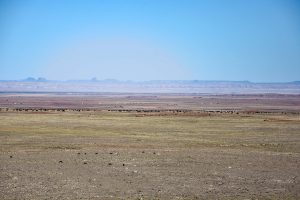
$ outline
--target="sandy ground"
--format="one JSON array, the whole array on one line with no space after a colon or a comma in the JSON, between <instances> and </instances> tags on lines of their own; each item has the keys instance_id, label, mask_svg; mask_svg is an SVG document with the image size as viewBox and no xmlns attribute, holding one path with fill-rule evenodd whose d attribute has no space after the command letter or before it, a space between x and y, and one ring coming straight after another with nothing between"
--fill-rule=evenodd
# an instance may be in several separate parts
<instances>
[{"instance_id":1,"label":"sandy ground","mask_svg":"<svg viewBox=\"0 0 300 200\"><path fill-rule=\"evenodd\" d=\"M300 199L299 170L300 164L298 155L264 152L233 150L227 150L216 148L174 149L170 148L156 149L140 149L99 148L92 150L57 150L37 152L12 152L8 154L1 154L1 185L1 199L114 199L118 198L143 199L266 199Z\"/></svg>"},{"instance_id":2,"label":"sandy ground","mask_svg":"<svg viewBox=\"0 0 300 200\"><path fill-rule=\"evenodd\" d=\"M153 115L145 112L141 118L140 113L97 111L81 112L71 111L59 112L53 111L37 112L15 111L2 109L0 113L0 199L300 199L300 118L298 114L284 114L280 113L264 114L226 114L216 113L208 115L182 115L174 113L168 113L164 115Z\"/></svg>"}]
</instances>

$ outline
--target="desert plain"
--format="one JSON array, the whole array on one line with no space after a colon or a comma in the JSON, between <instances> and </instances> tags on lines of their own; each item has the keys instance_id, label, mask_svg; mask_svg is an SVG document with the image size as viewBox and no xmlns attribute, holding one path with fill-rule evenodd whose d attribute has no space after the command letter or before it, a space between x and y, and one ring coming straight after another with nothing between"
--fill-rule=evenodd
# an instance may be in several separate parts
<instances>
[{"instance_id":1,"label":"desert plain","mask_svg":"<svg viewBox=\"0 0 300 200\"><path fill-rule=\"evenodd\" d=\"M300 199L300 95L260 94L217 95L201 94L84 93L0 93L0 199Z\"/></svg>"}]
</instances>

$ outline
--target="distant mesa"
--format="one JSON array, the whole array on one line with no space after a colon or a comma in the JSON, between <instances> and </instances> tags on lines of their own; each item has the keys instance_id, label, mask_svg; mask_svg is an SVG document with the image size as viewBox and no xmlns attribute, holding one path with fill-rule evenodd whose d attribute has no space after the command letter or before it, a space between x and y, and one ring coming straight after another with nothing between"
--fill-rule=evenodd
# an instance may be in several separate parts
<instances>
[{"instance_id":1,"label":"distant mesa","mask_svg":"<svg viewBox=\"0 0 300 200\"><path fill-rule=\"evenodd\" d=\"M94 77L90 80L93 82L97 82L99 80L95 77Z\"/></svg>"},{"instance_id":2,"label":"distant mesa","mask_svg":"<svg viewBox=\"0 0 300 200\"><path fill-rule=\"evenodd\" d=\"M31 82L35 82L36 80L36 79L32 77L28 77L27 79L24 79L24 81Z\"/></svg>"},{"instance_id":3,"label":"distant mesa","mask_svg":"<svg viewBox=\"0 0 300 200\"><path fill-rule=\"evenodd\" d=\"M27 82L47 82L47 79L42 77L38 77L36 80L34 77L29 77L27 78L22 81Z\"/></svg>"},{"instance_id":4,"label":"distant mesa","mask_svg":"<svg viewBox=\"0 0 300 200\"><path fill-rule=\"evenodd\" d=\"M39 82L47 82L47 79L42 77L40 77L36 80Z\"/></svg>"}]
</instances>

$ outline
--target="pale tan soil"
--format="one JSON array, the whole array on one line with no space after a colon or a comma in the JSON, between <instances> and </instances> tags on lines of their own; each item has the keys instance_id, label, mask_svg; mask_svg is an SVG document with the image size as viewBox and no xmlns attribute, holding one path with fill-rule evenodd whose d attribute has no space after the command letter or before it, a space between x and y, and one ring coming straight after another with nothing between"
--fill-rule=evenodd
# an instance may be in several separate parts
<instances>
[{"instance_id":1,"label":"pale tan soil","mask_svg":"<svg viewBox=\"0 0 300 200\"><path fill-rule=\"evenodd\" d=\"M298 155L269 152L261 152L245 150L214 148L206 148L177 149L171 148L149 149L143 148L139 149L127 148L104 148L73 150L20 151L1 154L1 170L0 174L1 180L1 199L114 199L119 198L172 199L176 198L189 199L292 199L299 199L299 170L300 164Z\"/></svg>"},{"instance_id":2,"label":"pale tan soil","mask_svg":"<svg viewBox=\"0 0 300 200\"><path fill-rule=\"evenodd\" d=\"M214 112L195 112L190 104L177 99L180 104L192 109L187 112L138 112L134 111L112 112L99 109L79 112L67 108L64 112L55 110L37 111L15 111L13 106L7 111L3 108L0 113L0 199L300 199L300 115L296 113L299 105L291 106L296 99L283 105L284 100L279 100L278 110L269 113L243 112L238 114ZM43 98L39 96L43 106L47 102L57 101L47 96ZM26 103L23 108L29 108L31 95ZM281 111L285 106L289 106L289 112ZM264 109L264 104L260 104L259 108ZM121 99L116 98L112 105ZM0 102L4 103L1 96ZM72 97L68 96L70 102Z\"/></svg>"}]
</instances>

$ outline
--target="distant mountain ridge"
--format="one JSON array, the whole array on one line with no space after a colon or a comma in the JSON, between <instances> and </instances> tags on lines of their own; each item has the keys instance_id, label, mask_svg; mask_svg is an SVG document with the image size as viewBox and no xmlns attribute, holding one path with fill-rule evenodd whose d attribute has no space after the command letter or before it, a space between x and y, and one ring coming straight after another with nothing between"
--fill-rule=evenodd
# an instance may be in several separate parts
<instances>
[{"instance_id":1,"label":"distant mountain ridge","mask_svg":"<svg viewBox=\"0 0 300 200\"><path fill-rule=\"evenodd\" d=\"M22 80L10 80L0 81L0 92L76 92L104 92L127 93L196 93L219 94L240 94L267 93L290 94L300 94L300 81L287 82L283 83L256 83L248 81L201 80L161 80L139 81L123 81L112 79L99 80L95 78L88 80L72 80L62 81L48 80L44 78L34 78L30 77Z\"/></svg>"},{"instance_id":2,"label":"distant mountain ridge","mask_svg":"<svg viewBox=\"0 0 300 200\"><path fill-rule=\"evenodd\" d=\"M81 79L61 80L49 80L43 77L33 78L35 77L29 77L25 79L15 80L0 80L0 82L56 82L60 83L65 82L70 82L77 83L75 82L81 83L85 82L90 83L88 82L107 83L187 83L191 84L206 83L229 83L250 84L300 84L300 81L280 82L253 82L246 80L238 80L234 81L226 80L153 80L137 81L127 80L107 79L100 79L100 80L94 77L95 78L89 79Z\"/></svg>"}]
</instances>

